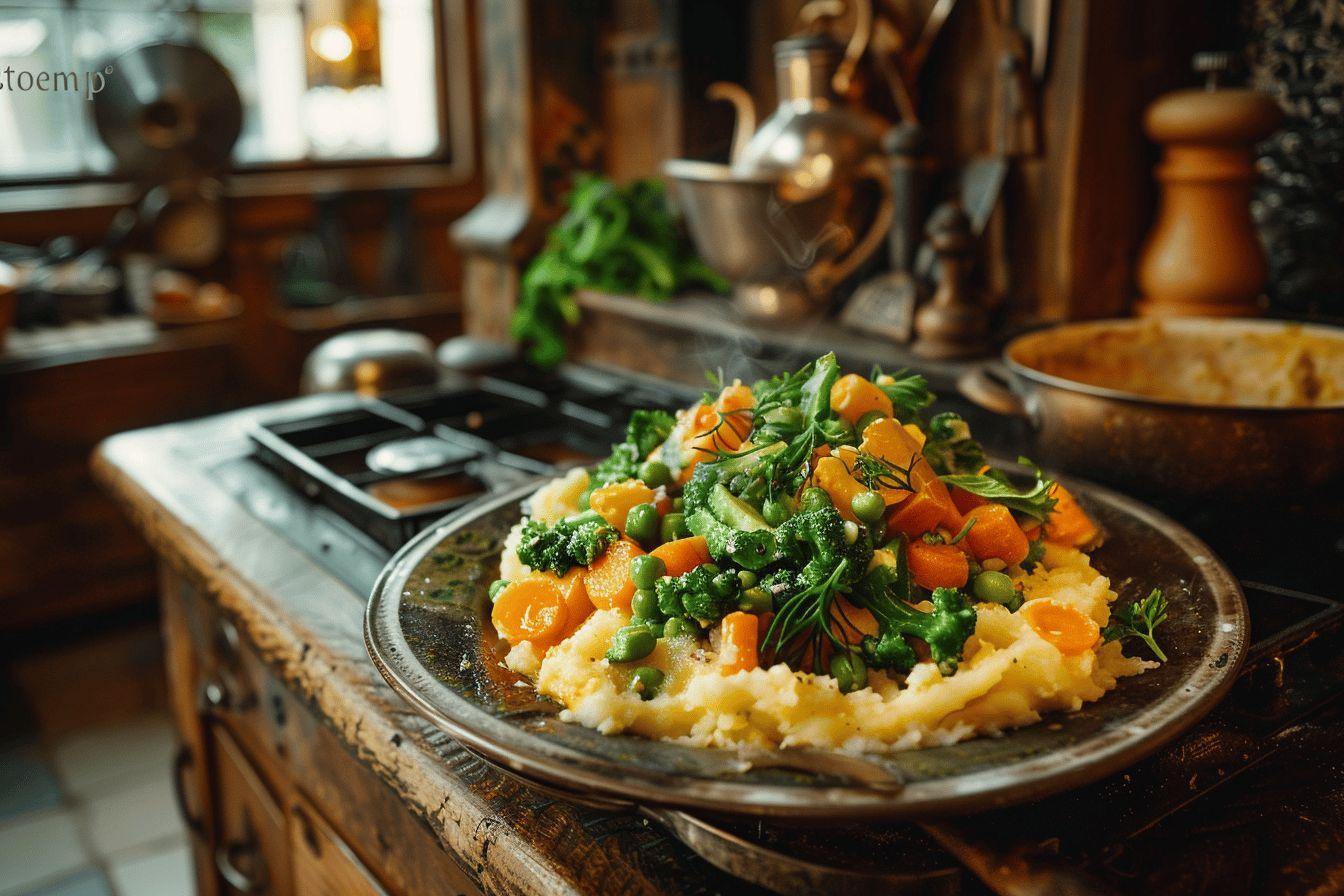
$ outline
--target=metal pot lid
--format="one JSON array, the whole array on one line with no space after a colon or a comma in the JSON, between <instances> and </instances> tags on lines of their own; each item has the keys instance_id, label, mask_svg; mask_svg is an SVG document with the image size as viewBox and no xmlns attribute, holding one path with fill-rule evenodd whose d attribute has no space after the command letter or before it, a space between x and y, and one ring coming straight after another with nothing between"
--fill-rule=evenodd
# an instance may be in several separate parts
<instances>
[{"instance_id":1,"label":"metal pot lid","mask_svg":"<svg viewBox=\"0 0 1344 896\"><path fill-rule=\"evenodd\" d=\"M1150 508L1101 487L1069 480L1067 485L1110 534L1106 544L1093 553L1093 561L1128 601L1160 586L1172 597L1172 614L1164 629L1170 662L1122 682L1117 689L1075 713L1051 714L1041 723L1003 735L907 752L856 755L818 750L735 751L699 748L625 735L609 736L559 719L560 705L536 694L531 682L503 667L501 646L489 622L488 584L498 575L498 558L505 534L520 517L519 502L535 485L487 500L421 534L393 557L374 587L366 614L366 646L387 683L432 723L491 761L532 780L614 806L667 807L720 814L818 821L906 818L940 813L977 811L1038 798L1090 782L1129 767L1181 733L1211 709L1232 684L1248 643L1248 617L1240 587L1226 567L1193 534Z\"/></svg>"},{"instance_id":2,"label":"metal pot lid","mask_svg":"<svg viewBox=\"0 0 1344 896\"><path fill-rule=\"evenodd\" d=\"M164 42L147 44L125 52L110 62L104 89L93 97L93 114L99 134L123 171L157 175L192 169L214 169L225 165L242 128L241 98L227 70L213 55L196 45Z\"/></svg>"}]
</instances>

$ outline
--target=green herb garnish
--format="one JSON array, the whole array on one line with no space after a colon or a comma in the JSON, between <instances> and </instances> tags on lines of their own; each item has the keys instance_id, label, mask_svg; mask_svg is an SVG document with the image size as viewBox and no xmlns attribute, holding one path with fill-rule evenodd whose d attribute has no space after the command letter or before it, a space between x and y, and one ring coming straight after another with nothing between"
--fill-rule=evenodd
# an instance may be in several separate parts
<instances>
[{"instance_id":1,"label":"green herb garnish","mask_svg":"<svg viewBox=\"0 0 1344 896\"><path fill-rule=\"evenodd\" d=\"M1166 662L1168 658L1155 640L1155 629L1167 619L1167 602L1160 588L1154 588L1146 598L1119 609L1113 613L1113 622L1101 630L1104 643L1131 638L1139 638L1161 662Z\"/></svg>"}]
</instances>

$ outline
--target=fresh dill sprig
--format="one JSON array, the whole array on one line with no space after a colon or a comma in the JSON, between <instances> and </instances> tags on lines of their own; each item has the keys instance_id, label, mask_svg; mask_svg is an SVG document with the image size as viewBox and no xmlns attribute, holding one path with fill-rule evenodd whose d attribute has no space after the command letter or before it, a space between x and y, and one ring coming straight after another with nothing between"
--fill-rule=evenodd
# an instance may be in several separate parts
<instances>
[{"instance_id":1,"label":"fresh dill sprig","mask_svg":"<svg viewBox=\"0 0 1344 896\"><path fill-rule=\"evenodd\" d=\"M901 466L884 458L865 452L859 452L850 471L851 475L858 479L864 486L871 490L883 488L913 492L915 489L911 481L911 473L922 455L914 454L906 466Z\"/></svg>"},{"instance_id":2,"label":"fresh dill sprig","mask_svg":"<svg viewBox=\"0 0 1344 896\"><path fill-rule=\"evenodd\" d=\"M1154 588L1147 597L1115 611L1112 624L1102 628L1103 644L1133 637L1141 640L1161 662L1166 662L1168 658L1155 640L1155 629L1167 619L1167 602L1160 588Z\"/></svg>"}]
</instances>

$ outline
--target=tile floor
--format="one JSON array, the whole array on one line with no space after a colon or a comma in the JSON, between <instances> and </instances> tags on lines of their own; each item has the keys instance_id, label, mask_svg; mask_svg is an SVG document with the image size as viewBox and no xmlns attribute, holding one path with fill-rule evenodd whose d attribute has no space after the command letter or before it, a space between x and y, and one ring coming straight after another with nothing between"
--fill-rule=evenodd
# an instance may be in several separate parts
<instances>
[{"instance_id":1,"label":"tile floor","mask_svg":"<svg viewBox=\"0 0 1344 896\"><path fill-rule=\"evenodd\" d=\"M0 896L190 896L193 882L186 832L176 810L171 773L175 739L166 714L133 701L119 714L101 708L94 719L81 727L68 716L54 728L41 709L32 710L32 697L10 679L1 686L7 693L0 695L0 869ZM39 699L55 699L48 692Z\"/></svg>"}]
</instances>

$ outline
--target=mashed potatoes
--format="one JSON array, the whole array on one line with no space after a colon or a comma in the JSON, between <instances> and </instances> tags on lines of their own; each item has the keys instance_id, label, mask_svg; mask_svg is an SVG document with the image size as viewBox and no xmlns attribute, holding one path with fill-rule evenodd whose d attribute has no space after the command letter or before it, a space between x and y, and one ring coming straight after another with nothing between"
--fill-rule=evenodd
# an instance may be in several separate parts
<instances>
[{"instance_id":1,"label":"mashed potatoes","mask_svg":"<svg viewBox=\"0 0 1344 896\"><path fill-rule=\"evenodd\" d=\"M712 637L709 644L660 640L653 654L638 663L665 671L665 683L655 698L646 701L629 689L633 664L610 664L605 658L613 633L628 621L619 610L596 611L568 638L542 655L525 642L515 646L506 659L510 667L535 679L539 691L567 706L561 717L610 734L625 732L700 746L818 747L858 751L914 748L949 743L1036 722L1051 710L1074 710L1112 690L1120 677L1139 673L1150 664L1123 656L1117 642L1070 657L1039 636L1021 615L996 604L978 604L976 633L968 640L959 672L945 678L931 661L921 663L902 681L873 671L869 688L844 694L832 677L796 672L783 665L723 674ZM1105 626L1115 593L1080 551L1052 546L1033 574L1013 570L1028 600L1051 600L1075 608ZM531 513L549 521L573 512L587 481L586 473L575 471L540 490L532 499ZM501 575L509 579L526 571L515 555L516 530L501 559Z\"/></svg>"}]
</instances>

